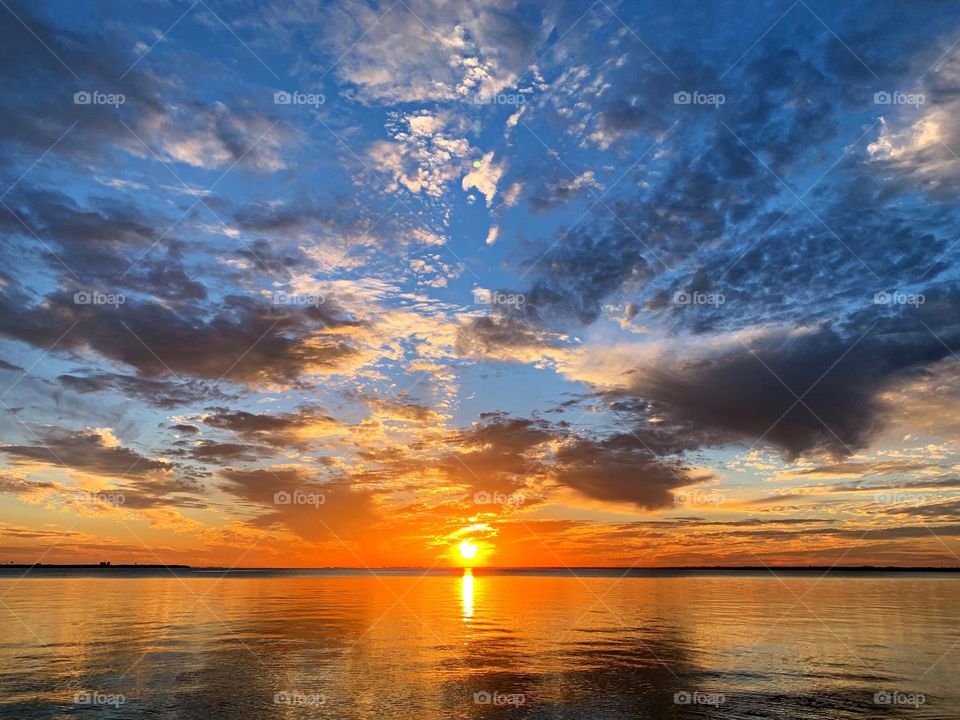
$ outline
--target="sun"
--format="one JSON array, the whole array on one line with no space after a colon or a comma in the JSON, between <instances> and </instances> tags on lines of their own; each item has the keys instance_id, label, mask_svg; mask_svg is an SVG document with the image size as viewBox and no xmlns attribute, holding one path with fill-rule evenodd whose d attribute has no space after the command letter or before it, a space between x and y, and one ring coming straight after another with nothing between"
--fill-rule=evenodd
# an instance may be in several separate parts
<instances>
[{"instance_id":1,"label":"sun","mask_svg":"<svg viewBox=\"0 0 960 720\"><path fill-rule=\"evenodd\" d=\"M479 549L477 545L467 540L464 540L457 546L461 557L465 560L472 560L476 558Z\"/></svg>"}]
</instances>

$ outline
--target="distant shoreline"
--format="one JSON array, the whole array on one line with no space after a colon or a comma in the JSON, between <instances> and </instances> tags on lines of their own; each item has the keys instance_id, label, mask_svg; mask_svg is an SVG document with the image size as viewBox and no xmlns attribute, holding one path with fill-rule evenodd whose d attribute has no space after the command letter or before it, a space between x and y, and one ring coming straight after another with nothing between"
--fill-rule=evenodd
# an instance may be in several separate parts
<instances>
[{"instance_id":1,"label":"distant shoreline","mask_svg":"<svg viewBox=\"0 0 960 720\"><path fill-rule=\"evenodd\" d=\"M694 573L699 572L726 573L749 572L753 573L800 572L820 573L867 572L894 573L927 572L960 573L960 566L823 566L747 566L664 566L642 567L604 566L538 566L522 567L480 566L471 568L473 572L481 574L513 574L547 572L570 572L677 573ZM33 569L52 570L94 570L106 573L119 570L185 570L194 572L246 573L348 572L366 573L387 572L428 572L443 574L463 571L463 567L433 568L414 566L351 567L328 566L324 567L246 567L194 566L179 564L118 564L102 565L98 563L56 564L35 563L31 564L11 563L0 565L0 569L29 570Z\"/></svg>"},{"instance_id":2,"label":"distant shoreline","mask_svg":"<svg viewBox=\"0 0 960 720\"><path fill-rule=\"evenodd\" d=\"M0 566L2 568L28 569L33 568L56 569L95 569L108 571L114 569L162 569L166 568L177 569L196 569L188 565L143 564L134 564L102 565L98 563L62 564L47 564L43 563L23 564L8 563Z\"/></svg>"}]
</instances>

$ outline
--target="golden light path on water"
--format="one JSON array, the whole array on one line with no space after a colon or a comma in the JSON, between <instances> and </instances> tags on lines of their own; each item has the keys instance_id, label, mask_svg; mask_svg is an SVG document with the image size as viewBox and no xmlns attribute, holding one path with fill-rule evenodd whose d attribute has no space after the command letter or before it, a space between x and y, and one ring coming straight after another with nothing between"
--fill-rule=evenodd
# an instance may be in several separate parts
<instances>
[{"instance_id":1,"label":"golden light path on water","mask_svg":"<svg viewBox=\"0 0 960 720\"><path fill-rule=\"evenodd\" d=\"M463 575L461 579L461 596L464 620L466 621L473 617L474 611L474 576L471 568L464 568Z\"/></svg>"}]
</instances>

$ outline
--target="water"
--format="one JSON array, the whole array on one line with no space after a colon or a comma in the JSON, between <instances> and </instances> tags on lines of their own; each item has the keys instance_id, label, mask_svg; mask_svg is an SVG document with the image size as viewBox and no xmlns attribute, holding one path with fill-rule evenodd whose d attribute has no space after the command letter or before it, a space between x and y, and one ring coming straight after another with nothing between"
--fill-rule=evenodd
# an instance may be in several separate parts
<instances>
[{"instance_id":1,"label":"water","mask_svg":"<svg viewBox=\"0 0 960 720\"><path fill-rule=\"evenodd\" d=\"M494 574L322 571L217 574L178 570L176 577L156 572L62 572L0 573L0 718L385 718L427 720L435 718L818 718L959 718L960 576L940 574L854 574L821 578L816 574L641 573L620 579L620 572Z\"/></svg>"}]
</instances>

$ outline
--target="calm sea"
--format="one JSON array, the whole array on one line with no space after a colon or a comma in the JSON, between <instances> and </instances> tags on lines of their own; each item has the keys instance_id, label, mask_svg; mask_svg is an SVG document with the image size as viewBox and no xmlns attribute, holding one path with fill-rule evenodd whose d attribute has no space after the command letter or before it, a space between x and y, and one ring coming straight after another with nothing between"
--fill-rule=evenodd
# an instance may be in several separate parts
<instances>
[{"instance_id":1,"label":"calm sea","mask_svg":"<svg viewBox=\"0 0 960 720\"><path fill-rule=\"evenodd\" d=\"M783 718L960 718L960 577L950 574L810 574L636 573L622 579L620 571L461 574L390 571L234 572L229 575L179 570L176 577L147 572L74 572L0 571L0 716L14 718L377 718L428 720L435 718Z\"/></svg>"}]
</instances>

